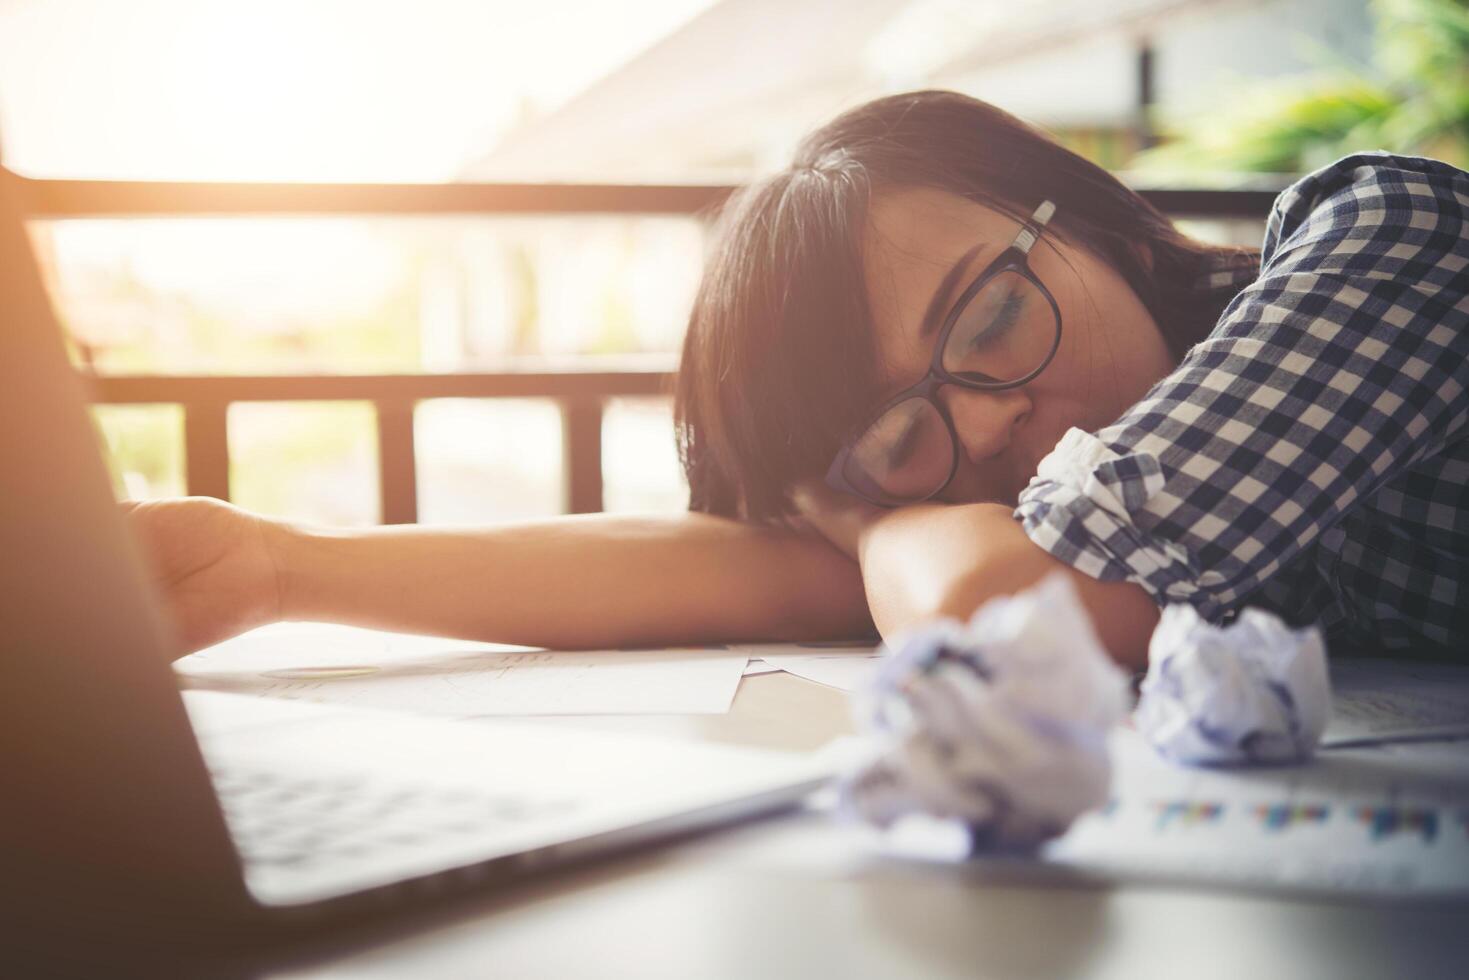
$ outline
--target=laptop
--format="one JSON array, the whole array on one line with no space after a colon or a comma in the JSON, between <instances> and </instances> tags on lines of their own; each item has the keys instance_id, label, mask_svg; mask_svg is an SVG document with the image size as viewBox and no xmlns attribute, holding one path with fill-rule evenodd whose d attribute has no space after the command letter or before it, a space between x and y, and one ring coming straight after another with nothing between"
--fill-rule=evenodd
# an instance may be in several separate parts
<instances>
[{"instance_id":1,"label":"laptop","mask_svg":"<svg viewBox=\"0 0 1469 980\"><path fill-rule=\"evenodd\" d=\"M21 220L18 177L0 169L0 607L0 889L5 893L0 926L14 935L44 933L53 952L71 936L143 931L152 945L209 945L264 924L308 921L444 891L795 805L827 775L815 760L802 755L515 722L451 721L387 712L180 690L170 665L173 646L161 606L114 498L78 374L72 369Z\"/></svg>"}]
</instances>

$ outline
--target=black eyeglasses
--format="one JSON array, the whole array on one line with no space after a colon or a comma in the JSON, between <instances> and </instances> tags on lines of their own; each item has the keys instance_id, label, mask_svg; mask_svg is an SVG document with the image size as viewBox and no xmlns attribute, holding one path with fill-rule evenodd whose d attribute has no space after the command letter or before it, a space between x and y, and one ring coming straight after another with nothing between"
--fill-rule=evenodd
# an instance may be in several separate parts
<instances>
[{"instance_id":1,"label":"black eyeglasses","mask_svg":"<svg viewBox=\"0 0 1469 980\"><path fill-rule=\"evenodd\" d=\"M889 507L931 499L947 486L958 469L958 439L952 418L936 393L945 384L990 391L1014 388L1033 380L1051 361L1061 341L1061 316L1054 298L1030 269L1027 256L1056 210L1050 200L1041 203L1013 241L965 290L941 325L928 375L884 404L838 452L826 476L827 485L839 491L854 494L874 504Z\"/></svg>"}]
</instances>

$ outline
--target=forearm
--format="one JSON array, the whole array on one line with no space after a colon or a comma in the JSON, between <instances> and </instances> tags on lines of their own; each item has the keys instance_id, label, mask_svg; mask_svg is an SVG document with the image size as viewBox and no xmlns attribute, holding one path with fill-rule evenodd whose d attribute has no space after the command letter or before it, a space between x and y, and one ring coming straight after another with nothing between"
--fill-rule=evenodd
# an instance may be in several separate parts
<instances>
[{"instance_id":1,"label":"forearm","mask_svg":"<svg viewBox=\"0 0 1469 980\"><path fill-rule=\"evenodd\" d=\"M283 528L274 546L283 619L334 621L376 628L560 648L661 645L736 640L829 638L854 635L871 629L858 566L823 540L698 514L661 517L584 516L500 526L467 528L387 527L349 531Z\"/></svg>"},{"instance_id":2,"label":"forearm","mask_svg":"<svg viewBox=\"0 0 1469 980\"><path fill-rule=\"evenodd\" d=\"M1156 605L1141 587L1129 582L1100 582L1059 561L1030 541L1005 505L982 503L961 505L917 505L898 509L873 522L863 535L860 554L868 601L875 623L885 637L938 615L966 619L990 597L1018 592L1058 569L1069 575L1089 613L1105 648L1123 666L1140 667L1146 663L1146 646L1159 615Z\"/></svg>"}]
</instances>

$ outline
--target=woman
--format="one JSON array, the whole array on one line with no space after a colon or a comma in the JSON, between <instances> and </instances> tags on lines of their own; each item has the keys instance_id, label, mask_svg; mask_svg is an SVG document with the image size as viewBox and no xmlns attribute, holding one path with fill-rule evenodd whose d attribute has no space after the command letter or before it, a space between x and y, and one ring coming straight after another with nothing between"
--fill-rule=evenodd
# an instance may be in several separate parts
<instances>
[{"instance_id":1,"label":"woman","mask_svg":"<svg viewBox=\"0 0 1469 980\"><path fill-rule=\"evenodd\" d=\"M1216 622L1252 603L1325 624L1331 647L1453 654L1469 639L1469 175L1439 162L1374 154L1349 157L1298 182L1275 202L1262 254L1196 243L1112 177L1009 115L958 93L919 92L879 100L845 114L808 137L790 168L747 189L727 208L690 320L675 399L679 447L692 492L690 514L664 518L593 516L481 529L397 527L337 532L296 527L203 499L132 505L132 514L172 601L187 650L274 619L309 619L556 647L849 636L876 628L885 636L935 615L962 616L1059 568L1073 579L1108 651L1124 665L1141 665L1160 604L1185 600Z\"/></svg>"}]
</instances>

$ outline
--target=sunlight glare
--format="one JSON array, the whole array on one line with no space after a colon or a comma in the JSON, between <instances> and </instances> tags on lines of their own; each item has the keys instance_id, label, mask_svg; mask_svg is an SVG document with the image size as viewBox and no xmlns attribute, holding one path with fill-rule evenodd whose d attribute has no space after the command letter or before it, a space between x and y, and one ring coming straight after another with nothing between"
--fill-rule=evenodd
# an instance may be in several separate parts
<instances>
[{"instance_id":1,"label":"sunlight glare","mask_svg":"<svg viewBox=\"0 0 1469 980\"><path fill-rule=\"evenodd\" d=\"M32 176L129 179L347 181L437 181L455 178L517 122L553 109L710 5L713 0L645 0L629 5L570 0L384 0L258 0L248 4L223 0L0 0L0 129L7 166Z\"/></svg>"}]
</instances>

